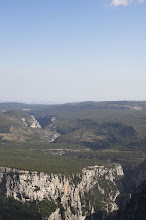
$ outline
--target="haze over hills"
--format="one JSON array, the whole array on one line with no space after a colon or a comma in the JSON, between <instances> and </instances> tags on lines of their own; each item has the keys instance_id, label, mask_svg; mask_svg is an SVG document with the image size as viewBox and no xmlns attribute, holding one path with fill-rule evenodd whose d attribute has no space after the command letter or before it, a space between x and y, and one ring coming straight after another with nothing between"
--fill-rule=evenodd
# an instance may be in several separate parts
<instances>
[{"instance_id":1,"label":"haze over hills","mask_svg":"<svg viewBox=\"0 0 146 220\"><path fill-rule=\"evenodd\" d=\"M131 143L145 139L145 117L146 101L119 101L117 102L90 102L72 103L57 105L35 105L19 103L1 103L0 106L1 115L1 119L4 123L9 124L9 130L11 126L12 122L17 124L12 127L18 127L18 122L22 130L32 126L31 124L35 123L36 118L36 127L37 129L40 125L40 129L33 130L33 133L37 133L43 139L48 138L48 141L57 143L65 143L80 144L90 148L96 149L105 148L112 146ZM52 138L52 141L49 136L49 133Z\"/></svg>"},{"instance_id":2,"label":"haze over hills","mask_svg":"<svg viewBox=\"0 0 146 220\"><path fill-rule=\"evenodd\" d=\"M88 109L96 108L94 109L102 108L100 109L109 108L116 108L116 107L120 109L121 108L133 109L138 110L138 106L140 109L141 107L144 108L146 107L146 101L101 101L88 101L84 102L75 102L63 104L54 104L56 105L50 104L32 104L13 102L1 102L0 105L0 111L7 110L22 110L28 109L33 110L33 109L37 110L42 109L43 111L43 107L49 109L55 107L55 110L58 105L58 108L64 108L65 110L65 107L71 110L72 111L79 109L83 109L90 108Z\"/></svg>"}]
</instances>

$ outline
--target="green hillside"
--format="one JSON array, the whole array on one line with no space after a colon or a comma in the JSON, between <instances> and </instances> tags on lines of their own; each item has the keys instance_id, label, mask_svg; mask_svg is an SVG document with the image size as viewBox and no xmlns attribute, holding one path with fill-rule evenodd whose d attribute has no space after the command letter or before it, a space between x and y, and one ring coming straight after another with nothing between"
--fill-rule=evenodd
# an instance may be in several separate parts
<instances>
[{"instance_id":1,"label":"green hillside","mask_svg":"<svg viewBox=\"0 0 146 220\"><path fill-rule=\"evenodd\" d=\"M146 102L129 102L91 102L75 103L51 106L43 105L30 105L11 103L0 104L0 109L5 111L0 113L0 166L6 166L15 167L23 169L32 170L43 171L48 173L53 172L69 173L78 171L84 167L108 161L118 162L124 164L137 166L146 159ZM36 118L42 127L40 128L31 127L32 121L32 115Z\"/></svg>"}]
</instances>

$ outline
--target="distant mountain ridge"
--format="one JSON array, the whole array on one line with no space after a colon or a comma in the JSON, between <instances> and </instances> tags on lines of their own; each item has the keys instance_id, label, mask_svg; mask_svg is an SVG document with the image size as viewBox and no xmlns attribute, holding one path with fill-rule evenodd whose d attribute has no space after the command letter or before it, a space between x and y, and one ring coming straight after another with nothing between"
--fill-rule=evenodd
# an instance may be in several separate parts
<instances>
[{"instance_id":1,"label":"distant mountain ridge","mask_svg":"<svg viewBox=\"0 0 146 220\"><path fill-rule=\"evenodd\" d=\"M29 112L33 111L37 112L41 110L44 111L48 110L53 111L56 113L60 111L61 112L71 112L79 110L92 109L92 110L101 109L105 110L103 109L123 110L127 109L136 110L146 109L146 101L107 101L99 102L88 101L84 102L77 102L62 104L49 105L43 104L29 104L13 102L8 102L0 103L0 111L14 110L19 111L25 111Z\"/></svg>"}]
</instances>

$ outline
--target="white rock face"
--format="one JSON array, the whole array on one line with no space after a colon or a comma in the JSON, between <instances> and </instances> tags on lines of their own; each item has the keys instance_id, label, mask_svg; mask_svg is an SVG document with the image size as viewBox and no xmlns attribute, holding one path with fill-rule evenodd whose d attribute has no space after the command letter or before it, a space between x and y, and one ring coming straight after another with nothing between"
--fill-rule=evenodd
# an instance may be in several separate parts
<instances>
[{"instance_id":1,"label":"white rock face","mask_svg":"<svg viewBox=\"0 0 146 220\"><path fill-rule=\"evenodd\" d=\"M51 119L51 122L56 121L56 117L53 116Z\"/></svg>"},{"instance_id":2,"label":"white rock face","mask_svg":"<svg viewBox=\"0 0 146 220\"><path fill-rule=\"evenodd\" d=\"M27 127L28 126L26 122L26 120L27 119L23 118L22 117L23 125Z\"/></svg>"},{"instance_id":3,"label":"white rock face","mask_svg":"<svg viewBox=\"0 0 146 220\"><path fill-rule=\"evenodd\" d=\"M61 218L60 209L58 209L60 208L56 209L56 211L49 216L48 220L61 220Z\"/></svg>"},{"instance_id":4,"label":"white rock face","mask_svg":"<svg viewBox=\"0 0 146 220\"><path fill-rule=\"evenodd\" d=\"M106 211L110 212L118 209L115 200L119 193L118 189L115 187L107 193L102 184L102 180L108 181L115 186L115 180L116 176L123 175L123 170L120 165L114 164L112 167L96 166L84 168L81 173L76 174L72 174L69 178L61 174L50 174L50 175L40 172L32 172L10 168L0 167L0 183L5 183L6 190L7 192L7 196L11 196L16 199L24 202L30 200L42 200L46 198L55 202L59 198L64 209L65 220L83 220L87 216L83 216L81 198L83 198L85 192L89 192L96 186L102 193L106 195L110 202L106 206ZM55 212L50 215L49 220L62 220L59 207ZM77 176L79 181L75 185L74 180ZM94 213L94 208L90 204L91 213ZM75 213L71 212L74 208Z\"/></svg>"},{"instance_id":5,"label":"white rock face","mask_svg":"<svg viewBox=\"0 0 146 220\"><path fill-rule=\"evenodd\" d=\"M41 128L41 126L37 120L36 120L34 116L31 116L32 118L31 124L32 123L30 127L35 128Z\"/></svg>"},{"instance_id":6,"label":"white rock face","mask_svg":"<svg viewBox=\"0 0 146 220\"><path fill-rule=\"evenodd\" d=\"M41 126L38 121L37 121L33 115L31 115L31 119L29 121L24 118L22 118L23 125L27 127L37 128L41 128Z\"/></svg>"}]
</instances>

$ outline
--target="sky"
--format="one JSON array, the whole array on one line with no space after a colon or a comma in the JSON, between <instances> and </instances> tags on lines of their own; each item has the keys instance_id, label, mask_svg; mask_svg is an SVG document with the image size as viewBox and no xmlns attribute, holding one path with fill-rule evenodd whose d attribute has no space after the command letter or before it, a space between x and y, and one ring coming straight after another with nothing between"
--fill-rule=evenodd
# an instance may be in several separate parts
<instances>
[{"instance_id":1,"label":"sky","mask_svg":"<svg viewBox=\"0 0 146 220\"><path fill-rule=\"evenodd\" d=\"M145 0L0 0L0 101L13 101L33 103L61 103L87 101L124 100L146 100L146 4Z\"/></svg>"}]
</instances>

